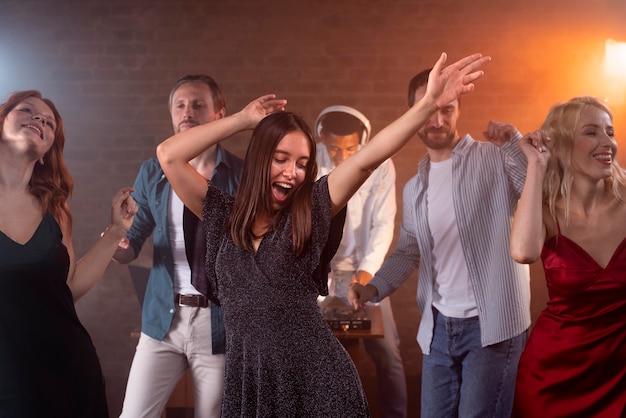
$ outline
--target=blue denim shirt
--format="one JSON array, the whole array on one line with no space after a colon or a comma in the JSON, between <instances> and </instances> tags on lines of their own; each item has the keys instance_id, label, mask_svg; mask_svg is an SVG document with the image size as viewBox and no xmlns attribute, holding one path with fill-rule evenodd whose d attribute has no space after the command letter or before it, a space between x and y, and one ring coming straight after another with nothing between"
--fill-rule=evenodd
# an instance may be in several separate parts
<instances>
[{"instance_id":1,"label":"blue denim shirt","mask_svg":"<svg viewBox=\"0 0 626 418\"><path fill-rule=\"evenodd\" d=\"M139 208L127 236L136 256L140 253L142 247L148 237L153 233L153 263L148 282L142 308L142 332L156 340L163 340L170 328L175 310L173 283L174 273L173 257L168 230L168 205L171 187L157 159L153 158L144 162L141 167L134 185L133 197ZM218 145L216 163L211 182L228 194L234 194L238 185L243 161ZM222 310L211 302L212 352L216 354L225 354L225 335Z\"/></svg>"}]
</instances>

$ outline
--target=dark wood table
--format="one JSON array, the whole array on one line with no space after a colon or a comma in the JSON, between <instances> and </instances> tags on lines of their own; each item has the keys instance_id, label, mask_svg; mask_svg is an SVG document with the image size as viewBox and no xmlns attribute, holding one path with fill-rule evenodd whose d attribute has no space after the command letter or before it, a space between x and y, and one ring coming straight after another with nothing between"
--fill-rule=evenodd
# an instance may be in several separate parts
<instances>
[{"instance_id":1,"label":"dark wood table","mask_svg":"<svg viewBox=\"0 0 626 418\"><path fill-rule=\"evenodd\" d=\"M371 326L370 329L350 329L345 331L341 330L333 330L334 335L336 336L350 355L358 370L359 364L359 343L360 339L377 338L384 338L384 329L381 310L380 306L376 305L367 305L368 316L371 322Z\"/></svg>"}]
</instances>

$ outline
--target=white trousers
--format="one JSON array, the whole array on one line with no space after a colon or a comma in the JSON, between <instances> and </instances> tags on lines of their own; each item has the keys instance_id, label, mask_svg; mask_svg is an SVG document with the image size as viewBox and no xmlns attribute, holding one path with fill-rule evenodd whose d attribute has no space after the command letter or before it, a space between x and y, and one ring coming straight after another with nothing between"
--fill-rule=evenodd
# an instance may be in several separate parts
<instances>
[{"instance_id":1,"label":"white trousers","mask_svg":"<svg viewBox=\"0 0 626 418\"><path fill-rule=\"evenodd\" d=\"M176 310L170 330L161 342L141 333L129 374L123 408L120 418L159 418L170 396L179 380L188 368L190 369L195 403L195 418L220 418L224 379L225 354L212 355L211 324L211 308L179 306Z\"/></svg>"}]
</instances>

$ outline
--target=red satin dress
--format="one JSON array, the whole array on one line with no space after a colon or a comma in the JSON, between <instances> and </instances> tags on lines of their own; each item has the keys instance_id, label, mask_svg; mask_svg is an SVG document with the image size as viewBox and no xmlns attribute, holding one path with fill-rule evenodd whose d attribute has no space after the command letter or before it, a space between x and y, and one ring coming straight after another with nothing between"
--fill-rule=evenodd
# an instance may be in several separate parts
<instances>
[{"instance_id":1,"label":"red satin dress","mask_svg":"<svg viewBox=\"0 0 626 418\"><path fill-rule=\"evenodd\" d=\"M519 363L515 399L514 416L538 418L579 417L603 417L611 418L626 417L626 237L616 250L607 266L603 269L580 245L560 234L547 241L541 253L549 295L547 307L538 318Z\"/></svg>"}]
</instances>

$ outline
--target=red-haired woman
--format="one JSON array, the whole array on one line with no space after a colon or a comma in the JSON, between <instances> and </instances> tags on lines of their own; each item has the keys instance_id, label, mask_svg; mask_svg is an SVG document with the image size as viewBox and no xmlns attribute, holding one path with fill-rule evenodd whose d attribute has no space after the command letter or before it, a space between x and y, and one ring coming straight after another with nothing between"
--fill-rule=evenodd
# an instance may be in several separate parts
<instances>
[{"instance_id":1,"label":"red-haired woman","mask_svg":"<svg viewBox=\"0 0 626 418\"><path fill-rule=\"evenodd\" d=\"M118 245L131 224L136 207L128 188L120 190L113 199L111 221L108 229L94 246L78 263L75 259L71 233L71 215L68 202L72 192L73 182L63 159L64 136L61 116L52 102L36 91L15 92L0 108L0 416L15 417L108 417L102 374L95 349L89 336L76 315L74 303L92 287L102 275Z\"/></svg>"}]
</instances>

